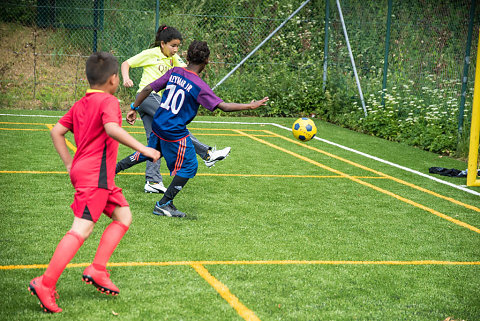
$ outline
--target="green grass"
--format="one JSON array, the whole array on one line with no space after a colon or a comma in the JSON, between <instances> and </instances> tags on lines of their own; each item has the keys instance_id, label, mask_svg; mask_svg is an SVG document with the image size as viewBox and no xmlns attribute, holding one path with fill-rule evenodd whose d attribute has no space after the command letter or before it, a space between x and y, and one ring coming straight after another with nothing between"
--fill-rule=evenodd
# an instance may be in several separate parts
<instances>
[{"instance_id":1,"label":"green grass","mask_svg":"<svg viewBox=\"0 0 480 321\"><path fill-rule=\"evenodd\" d=\"M111 277L121 290L119 297L107 297L81 282L81 271L92 260L102 232L109 222L107 217L101 218L92 234L71 262L82 265L67 268L58 282L59 304L65 311L55 316L42 313L35 298L26 291L29 280L45 271L30 265L48 263L59 241L71 226L73 216L69 207L75 192L49 137L46 124L54 124L58 118L0 116L0 194L1 206L0 245L0 300L4 303L0 312L1 320L133 320L240 320L244 319L191 264L198 262L217 280L223 284L245 309L252 311L260 320L445 320L448 316L458 320L478 320L480 316L480 204L478 196L436 182L317 140L297 145L288 131L274 126L254 124L260 122L273 122L289 127L294 119L196 117L208 121L244 121L252 124L191 123L191 131L203 142L220 147L232 146L232 155L209 170L200 160L198 174L175 199L176 206L189 215L186 219L158 218L151 213L158 195L143 193L143 163L115 178L130 204L134 218L132 225L110 260ZM317 121L319 137L424 173L432 166L465 169L467 163L365 135ZM1 113L61 115L53 111L16 111L0 110ZM143 129L124 125L138 140L145 141ZM466 183L464 178L436 177L460 185ZM171 181L163 162L161 169L166 185ZM132 152L121 146L119 158ZM239 130L255 137L233 136ZM275 137L257 130L268 130L282 137ZM397 181L380 176L372 170L388 175ZM418 190L411 186L418 186L436 194Z\"/></svg>"}]
</instances>

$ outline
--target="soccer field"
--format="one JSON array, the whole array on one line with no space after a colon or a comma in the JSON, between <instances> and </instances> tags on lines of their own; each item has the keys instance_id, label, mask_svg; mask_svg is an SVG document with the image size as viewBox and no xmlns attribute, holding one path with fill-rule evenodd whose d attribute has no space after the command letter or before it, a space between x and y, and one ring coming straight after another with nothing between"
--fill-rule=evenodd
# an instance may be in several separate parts
<instances>
[{"instance_id":1,"label":"soccer field","mask_svg":"<svg viewBox=\"0 0 480 321\"><path fill-rule=\"evenodd\" d=\"M44 271L59 241L71 226L73 217L70 207L74 191L64 167L50 140L49 130L63 112L0 110L0 194L2 223L0 227L0 298L3 303L0 320L130 320L446 320L480 320L480 188L465 188L465 178L451 178L427 174L430 166L465 169L467 163L354 132L316 120L318 138L306 143L295 140L289 130L294 119L197 117L188 127L201 141L219 148L232 146L231 156L208 169L199 158L199 172L175 198L175 206L188 214L185 219L158 217L151 213L159 195L143 193L145 164L135 166L117 176L116 182L124 191L133 213L133 223L110 260L111 279L122 291L118 297L105 296L81 281L82 271L92 260L102 232L110 221L104 215L60 279L56 288L60 296L57 302L64 312L54 316L42 313L37 300L27 292L28 281ZM139 140L145 142L144 129L138 121L136 126L123 126ZM163 161L161 169L166 185L172 180ZM132 152L120 146L119 159ZM75 145L70 133L67 137L73 152Z\"/></svg>"}]
</instances>

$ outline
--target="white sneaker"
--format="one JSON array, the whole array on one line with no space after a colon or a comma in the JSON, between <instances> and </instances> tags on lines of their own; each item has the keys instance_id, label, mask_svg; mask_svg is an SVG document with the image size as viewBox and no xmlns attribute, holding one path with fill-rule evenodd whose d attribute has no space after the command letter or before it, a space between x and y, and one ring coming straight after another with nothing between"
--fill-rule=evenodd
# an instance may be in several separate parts
<instances>
[{"instance_id":1,"label":"white sneaker","mask_svg":"<svg viewBox=\"0 0 480 321\"><path fill-rule=\"evenodd\" d=\"M215 163L226 158L229 154L231 149L231 147L227 147L223 149L219 150L216 149L216 147L213 147L208 153L209 156L207 160L204 161L206 166L210 168L211 167L215 165Z\"/></svg>"},{"instance_id":2,"label":"white sneaker","mask_svg":"<svg viewBox=\"0 0 480 321\"><path fill-rule=\"evenodd\" d=\"M144 189L145 193L165 193L167 189L164 185L163 182L156 183L154 182L146 182Z\"/></svg>"}]
</instances>

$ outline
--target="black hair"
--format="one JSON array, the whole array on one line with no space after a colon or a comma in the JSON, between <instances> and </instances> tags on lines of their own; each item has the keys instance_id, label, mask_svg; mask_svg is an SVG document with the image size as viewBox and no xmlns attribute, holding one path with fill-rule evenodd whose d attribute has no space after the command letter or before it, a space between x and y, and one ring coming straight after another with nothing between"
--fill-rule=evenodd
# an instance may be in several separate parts
<instances>
[{"instance_id":1,"label":"black hair","mask_svg":"<svg viewBox=\"0 0 480 321\"><path fill-rule=\"evenodd\" d=\"M118 62L117 58L110 53L106 52L95 52L87 59L86 64L86 75L90 86L95 85L101 85L106 83L108 79L111 75L118 74Z\"/></svg>"},{"instance_id":2,"label":"black hair","mask_svg":"<svg viewBox=\"0 0 480 321\"><path fill-rule=\"evenodd\" d=\"M150 46L153 47L160 47L162 40L165 44L166 43L170 42L171 40L178 39L182 42L183 38L181 34L178 30L173 27L167 26L168 25L163 25L158 28L155 39L155 42Z\"/></svg>"},{"instance_id":3,"label":"black hair","mask_svg":"<svg viewBox=\"0 0 480 321\"><path fill-rule=\"evenodd\" d=\"M187 56L187 60L191 63L196 64L200 64L205 63L208 58L209 58L210 52L207 42L194 40L190 45L188 49Z\"/></svg>"}]
</instances>

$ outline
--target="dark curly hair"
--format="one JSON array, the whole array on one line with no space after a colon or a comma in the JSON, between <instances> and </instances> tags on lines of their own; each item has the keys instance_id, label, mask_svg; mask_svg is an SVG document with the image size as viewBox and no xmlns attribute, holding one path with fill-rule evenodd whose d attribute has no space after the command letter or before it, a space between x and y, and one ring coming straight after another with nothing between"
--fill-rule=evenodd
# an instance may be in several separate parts
<instances>
[{"instance_id":1,"label":"dark curly hair","mask_svg":"<svg viewBox=\"0 0 480 321\"><path fill-rule=\"evenodd\" d=\"M90 85L101 85L107 82L109 77L114 74L118 74L118 62L117 58L110 53L106 52L96 52L90 55L86 62L86 73L87 79Z\"/></svg>"},{"instance_id":2,"label":"dark curly hair","mask_svg":"<svg viewBox=\"0 0 480 321\"><path fill-rule=\"evenodd\" d=\"M194 40L190 45L188 49L187 56L187 60L191 63L197 64L201 64L205 62L209 58L210 52L207 42Z\"/></svg>"},{"instance_id":3,"label":"dark curly hair","mask_svg":"<svg viewBox=\"0 0 480 321\"><path fill-rule=\"evenodd\" d=\"M149 47L160 47L162 40L165 44L166 43L170 42L171 40L178 39L182 42L183 38L181 34L178 30L173 27L167 26L168 25L163 25L158 28L156 35L155 42Z\"/></svg>"}]
</instances>

